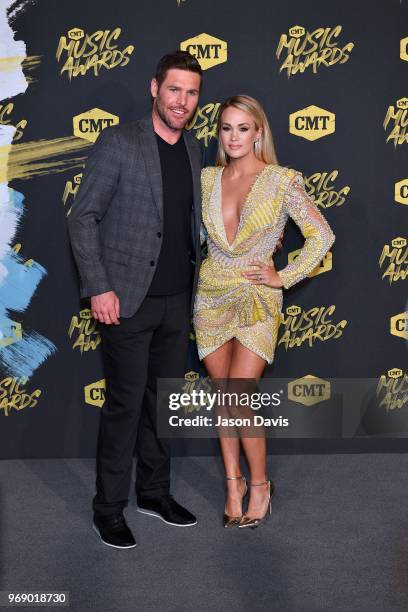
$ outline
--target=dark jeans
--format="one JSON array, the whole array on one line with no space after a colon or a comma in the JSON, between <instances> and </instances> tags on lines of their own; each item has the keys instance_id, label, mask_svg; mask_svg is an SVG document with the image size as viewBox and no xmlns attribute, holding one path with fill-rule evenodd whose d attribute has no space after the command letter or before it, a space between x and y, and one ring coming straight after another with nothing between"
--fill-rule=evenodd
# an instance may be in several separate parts
<instances>
[{"instance_id":1,"label":"dark jeans","mask_svg":"<svg viewBox=\"0 0 408 612\"><path fill-rule=\"evenodd\" d=\"M190 322L190 307L191 291L180 294L168 296L147 296L134 316L120 319L120 326L101 324L103 365L106 379L106 401L101 412L97 452L97 473L96 484L97 492L93 502L94 513L101 515L107 515L119 512L127 505L130 486L134 450L137 456L136 494L138 498L157 496L169 493L170 465L170 442L166 439L158 439L156 427L156 378L183 378L186 368Z\"/></svg>"}]
</instances>

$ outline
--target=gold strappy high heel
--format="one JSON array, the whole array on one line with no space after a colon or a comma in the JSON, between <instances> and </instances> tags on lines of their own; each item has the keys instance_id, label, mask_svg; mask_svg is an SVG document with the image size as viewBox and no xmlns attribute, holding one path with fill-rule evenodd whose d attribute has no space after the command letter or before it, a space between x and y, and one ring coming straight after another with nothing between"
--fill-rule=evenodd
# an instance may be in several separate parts
<instances>
[{"instance_id":1,"label":"gold strappy high heel","mask_svg":"<svg viewBox=\"0 0 408 612\"><path fill-rule=\"evenodd\" d=\"M224 527L226 528L230 528L239 525L240 522L242 518L242 515L237 517L232 517L228 515L224 512L223 517ZM230 477L226 477L226 480L243 480L245 483L245 490L242 498L243 500L246 494L247 494L248 490L246 479L245 477L241 475L242 476Z\"/></svg>"},{"instance_id":2,"label":"gold strappy high heel","mask_svg":"<svg viewBox=\"0 0 408 612\"><path fill-rule=\"evenodd\" d=\"M267 509L263 517L259 518L255 518L251 517L246 514L243 515L238 525L239 528L257 528L260 524L264 522L271 513L271 500L274 490L274 486L273 482L269 480L266 480L260 483L251 483L250 486L259 486L266 485L268 486L269 494Z\"/></svg>"}]
</instances>

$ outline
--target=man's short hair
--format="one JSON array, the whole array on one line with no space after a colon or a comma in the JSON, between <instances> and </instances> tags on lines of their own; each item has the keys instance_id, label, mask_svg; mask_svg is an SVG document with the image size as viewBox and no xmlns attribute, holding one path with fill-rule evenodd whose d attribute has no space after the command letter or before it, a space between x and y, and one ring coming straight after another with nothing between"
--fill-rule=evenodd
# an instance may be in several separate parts
<instances>
[{"instance_id":1,"label":"man's short hair","mask_svg":"<svg viewBox=\"0 0 408 612\"><path fill-rule=\"evenodd\" d=\"M155 77L158 84L159 88L166 77L168 69L179 69L194 72L198 74L202 77L202 70L200 65L196 58L187 51L176 50L174 52L164 55L160 60L157 66Z\"/></svg>"}]
</instances>

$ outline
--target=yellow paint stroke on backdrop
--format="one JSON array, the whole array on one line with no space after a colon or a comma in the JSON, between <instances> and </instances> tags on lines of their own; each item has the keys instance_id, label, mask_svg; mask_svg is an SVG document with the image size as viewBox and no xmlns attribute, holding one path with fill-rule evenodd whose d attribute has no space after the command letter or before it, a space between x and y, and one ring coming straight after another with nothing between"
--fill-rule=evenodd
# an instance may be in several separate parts
<instances>
[{"instance_id":1,"label":"yellow paint stroke on backdrop","mask_svg":"<svg viewBox=\"0 0 408 612\"><path fill-rule=\"evenodd\" d=\"M21 66L22 62L26 59L25 56L13 56L9 57L0 57L0 73L4 73L17 70L16 68Z\"/></svg>"},{"instance_id":2,"label":"yellow paint stroke on backdrop","mask_svg":"<svg viewBox=\"0 0 408 612\"><path fill-rule=\"evenodd\" d=\"M42 55L36 56L28 56L24 59L22 63L22 67L27 83L30 84L38 81L38 78L34 78L31 73L39 67L41 63Z\"/></svg>"},{"instance_id":3,"label":"yellow paint stroke on backdrop","mask_svg":"<svg viewBox=\"0 0 408 612\"><path fill-rule=\"evenodd\" d=\"M40 65L41 61L41 55L37 55L35 56L22 56L0 57L0 74L8 73L9 72L13 72L22 65L23 69L32 70L36 68Z\"/></svg>"},{"instance_id":4,"label":"yellow paint stroke on backdrop","mask_svg":"<svg viewBox=\"0 0 408 612\"><path fill-rule=\"evenodd\" d=\"M32 141L19 144L13 144L0 147L0 183L5 183L14 179L29 179L37 176L62 172L83 166L86 160L86 156L55 159L61 156L69 155L90 148L94 143L72 136L46 140Z\"/></svg>"}]
</instances>

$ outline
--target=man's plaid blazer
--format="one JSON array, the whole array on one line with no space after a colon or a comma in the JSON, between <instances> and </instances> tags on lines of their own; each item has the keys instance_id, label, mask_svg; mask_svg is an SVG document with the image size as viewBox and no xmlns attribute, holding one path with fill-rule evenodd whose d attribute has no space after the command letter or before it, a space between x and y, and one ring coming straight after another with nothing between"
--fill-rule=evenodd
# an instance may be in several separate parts
<instances>
[{"instance_id":1,"label":"man's plaid blazer","mask_svg":"<svg viewBox=\"0 0 408 612\"><path fill-rule=\"evenodd\" d=\"M126 318L135 313L146 295L155 271L163 236L163 201L161 169L157 143L153 128L151 115L141 120L109 127L102 131L89 156L71 213L68 217L68 225L72 248L80 277L80 297L89 297L113 290L120 298L120 315ZM202 160L201 145L195 137L184 131L183 136L191 164L194 193L194 203L191 217L195 249L195 272L193 290L194 297L201 258L200 253L201 200L200 175Z\"/></svg>"}]
</instances>

